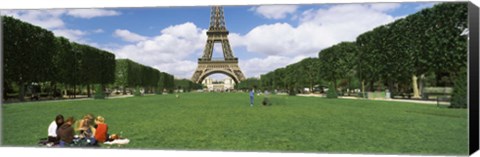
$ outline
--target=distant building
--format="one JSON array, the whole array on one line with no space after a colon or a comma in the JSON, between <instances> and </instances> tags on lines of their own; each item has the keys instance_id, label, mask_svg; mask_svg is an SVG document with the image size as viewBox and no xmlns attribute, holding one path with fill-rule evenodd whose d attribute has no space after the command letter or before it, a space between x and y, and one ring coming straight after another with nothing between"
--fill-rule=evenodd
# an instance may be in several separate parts
<instances>
[{"instance_id":1,"label":"distant building","mask_svg":"<svg viewBox=\"0 0 480 157\"><path fill-rule=\"evenodd\" d=\"M216 80L207 77L207 78L202 81L202 84L207 88L204 90L210 91L221 92L234 89L235 83L233 79L228 77L222 80Z\"/></svg>"}]
</instances>

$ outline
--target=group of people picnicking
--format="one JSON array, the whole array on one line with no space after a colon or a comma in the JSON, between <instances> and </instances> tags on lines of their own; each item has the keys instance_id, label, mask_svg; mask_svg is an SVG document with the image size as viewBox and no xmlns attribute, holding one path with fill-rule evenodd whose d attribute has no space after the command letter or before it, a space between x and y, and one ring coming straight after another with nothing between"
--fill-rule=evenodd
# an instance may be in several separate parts
<instances>
[{"instance_id":1,"label":"group of people picnicking","mask_svg":"<svg viewBox=\"0 0 480 157\"><path fill-rule=\"evenodd\" d=\"M40 143L49 146L58 146L62 147L71 146L99 146L99 144L108 141L112 141L119 138L119 136L115 134L109 136L108 131L108 126L105 122L105 118L101 116L97 116L96 118L91 114L87 114L80 120L76 123L75 117L69 117L65 120L62 114L58 114L55 119L48 127L48 138ZM77 131L80 134L76 134Z\"/></svg>"}]
</instances>

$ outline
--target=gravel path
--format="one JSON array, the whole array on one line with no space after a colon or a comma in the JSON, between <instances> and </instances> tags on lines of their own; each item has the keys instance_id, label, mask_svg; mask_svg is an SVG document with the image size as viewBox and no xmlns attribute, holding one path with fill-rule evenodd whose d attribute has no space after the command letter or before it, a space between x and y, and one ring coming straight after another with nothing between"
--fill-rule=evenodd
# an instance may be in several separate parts
<instances>
[{"instance_id":1,"label":"gravel path","mask_svg":"<svg viewBox=\"0 0 480 157\"><path fill-rule=\"evenodd\" d=\"M430 104L437 105L437 101L433 100L418 100L400 99L382 99L384 98L378 99L378 98L376 99L369 99L367 100L385 101L405 102L413 103ZM325 97L324 95L320 94L297 94L297 96L314 97ZM350 96L339 96L339 98L346 99L361 99L366 100L366 99ZM440 102L441 105L450 105L450 103L448 102Z\"/></svg>"}]
</instances>

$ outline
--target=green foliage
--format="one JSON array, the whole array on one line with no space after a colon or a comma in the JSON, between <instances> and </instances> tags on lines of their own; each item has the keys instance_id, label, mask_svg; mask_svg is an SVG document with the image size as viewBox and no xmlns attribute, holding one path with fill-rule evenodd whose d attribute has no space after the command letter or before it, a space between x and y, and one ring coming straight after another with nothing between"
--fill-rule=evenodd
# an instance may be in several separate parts
<instances>
[{"instance_id":1,"label":"green foliage","mask_svg":"<svg viewBox=\"0 0 480 157\"><path fill-rule=\"evenodd\" d=\"M349 77L349 74L353 74L353 70L355 65L354 62L354 57L358 50L357 45L352 42L343 42L328 48L324 49L319 52L319 59L321 62L320 67L321 71L320 72L324 79L333 82L335 82L334 87L337 87L336 81L340 79Z\"/></svg>"},{"instance_id":2,"label":"green foliage","mask_svg":"<svg viewBox=\"0 0 480 157\"><path fill-rule=\"evenodd\" d=\"M235 84L235 89L246 90L250 90L254 88L257 89L263 89L262 86L262 81L261 83L260 79L256 78L247 78L246 80L242 81L239 83Z\"/></svg>"},{"instance_id":3,"label":"green foliage","mask_svg":"<svg viewBox=\"0 0 480 157\"><path fill-rule=\"evenodd\" d=\"M288 95L291 96L296 96L297 95L297 91L294 89L296 88L290 87L288 91Z\"/></svg>"},{"instance_id":4,"label":"green foliage","mask_svg":"<svg viewBox=\"0 0 480 157\"><path fill-rule=\"evenodd\" d=\"M319 67L321 62L316 58L306 58L299 62L294 64L289 65L284 68L280 68L270 72L261 76L259 81L263 89L272 90L288 90L290 94L295 95L296 92L291 92L298 90L303 90L303 88L308 88L313 89L313 86L319 83L321 78L319 72L321 70Z\"/></svg>"},{"instance_id":5,"label":"green foliage","mask_svg":"<svg viewBox=\"0 0 480 157\"><path fill-rule=\"evenodd\" d=\"M298 88L301 88L302 80L304 78L302 68L301 70L300 64L289 64L291 65L287 65L285 69L285 80L284 80L290 95L296 95Z\"/></svg>"},{"instance_id":6,"label":"green foliage","mask_svg":"<svg viewBox=\"0 0 480 157\"><path fill-rule=\"evenodd\" d=\"M142 96L142 94L139 87L136 87L134 92L134 96Z\"/></svg>"},{"instance_id":7,"label":"green foliage","mask_svg":"<svg viewBox=\"0 0 480 157\"><path fill-rule=\"evenodd\" d=\"M77 72L78 71L79 71L77 67L80 64L76 57L78 53L78 51L74 51L74 46L77 46L73 44L67 39L62 37L58 37L60 38L56 38L57 51L57 55L55 57L55 65L57 70L57 81L61 83L66 83L64 84L72 85L77 84L77 79L79 76Z\"/></svg>"},{"instance_id":8,"label":"green foliage","mask_svg":"<svg viewBox=\"0 0 480 157\"><path fill-rule=\"evenodd\" d=\"M327 98L338 98L337 92L334 86L331 84L329 87L327 92L326 95Z\"/></svg>"},{"instance_id":9,"label":"green foliage","mask_svg":"<svg viewBox=\"0 0 480 157\"><path fill-rule=\"evenodd\" d=\"M151 67L140 64L135 62L128 59L116 59L115 76L115 85L124 88L143 87L146 93L154 93L159 94L163 93L163 89L171 90L173 91L175 83L173 75L166 73L160 71Z\"/></svg>"},{"instance_id":10,"label":"green foliage","mask_svg":"<svg viewBox=\"0 0 480 157\"><path fill-rule=\"evenodd\" d=\"M121 87L123 91L123 94L126 94L126 89L128 86L128 60L126 59L118 59L116 60L115 73L115 80L114 85L118 87Z\"/></svg>"},{"instance_id":11,"label":"green foliage","mask_svg":"<svg viewBox=\"0 0 480 157\"><path fill-rule=\"evenodd\" d=\"M375 32L371 31L362 34L358 36L356 42L359 49L359 50L356 55L356 59L355 62L357 65L355 69L357 73L357 77L361 80L368 80L373 82L374 81L379 79L379 77L380 73L378 68L382 63L377 54L372 52L375 52L375 44L373 40L375 37Z\"/></svg>"},{"instance_id":12,"label":"green foliage","mask_svg":"<svg viewBox=\"0 0 480 157\"><path fill-rule=\"evenodd\" d=\"M174 82L176 83L174 83L177 87L177 89L182 89L184 93L185 92L189 92L193 90L200 89L202 89L202 85L201 84L197 84L191 81L192 80L184 79L175 79Z\"/></svg>"},{"instance_id":13,"label":"green foliage","mask_svg":"<svg viewBox=\"0 0 480 157\"><path fill-rule=\"evenodd\" d=\"M284 68L279 68L275 70L263 75L261 75L260 81L262 85L265 89L276 90L282 89L286 90L287 89L286 76L285 78L286 69Z\"/></svg>"},{"instance_id":14,"label":"green foliage","mask_svg":"<svg viewBox=\"0 0 480 157\"><path fill-rule=\"evenodd\" d=\"M438 73L445 72L449 72L456 75L460 68L466 67L467 61L467 36L461 36L462 32L468 27L468 6L467 8L468 3L463 2L461 3L444 3L436 5L430 9L431 11L426 16L430 17L430 24L425 33L428 37L428 44L429 48L428 55L426 59L428 61L432 71Z\"/></svg>"},{"instance_id":15,"label":"green foliage","mask_svg":"<svg viewBox=\"0 0 480 157\"><path fill-rule=\"evenodd\" d=\"M304 74L304 76L301 82L302 82L302 87L307 87L311 90L309 91L313 91L313 87L321 80L320 74L321 70L319 67L321 66L321 63L319 59L317 58L307 58L299 62L301 70Z\"/></svg>"},{"instance_id":16,"label":"green foliage","mask_svg":"<svg viewBox=\"0 0 480 157\"><path fill-rule=\"evenodd\" d=\"M52 32L48 31L37 26L35 26L7 16L2 16L3 33L4 37L3 38L4 46L3 53L4 63L3 67L4 73L4 80L8 83L15 82L19 84L19 99L22 100L25 93L24 85L33 82L41 82L55 79L54 70L56 70L54 65L55 45L54 47L55 38Z\"/></svg>"},{"instance_id":17,"label":"green foliage","mask_svg":"<svg viewBox=\"0 0 480 157\"><path fill-rule=\"evenodd\" d=\"M440 77L451 78L458 75L458 69L465 68L467 61L467 37L461 33L467 29L467 2L457 3L440 3L431 8L424 9L416 13L388 24L377 27L358 36L355 42L343 42L324 49L319 52L318 65L308 61L301 61L272 71L261 76L261 82L265 84L265 88L278 89L304 88L316 83L308 83L313 80L318 83L322 80L333 82L336 88L338 82L343 82L342 86L350 88L359 87L361 82L368 84L371 91L375 90L375 85L380 86L387 85L390 91L397 92L411 90L411 80L413 75L420 76L433 73L441 81ZM454 79L444 79L443 84L450 84ZM439 86L438 81L432 86ZM318 72L319 78L314 77ZM350 83L356 83L353 87Z\"/></svg>"},{"instance_id":18,"label":"green foliage","mask_svg":"<svg viewBox=\"0 0 480 157\"><path fill-rule=\"evenodd\" d=\"M98 68L100 68L99 71L101 71L100 79L98 80L100 81L99 83L104 85L107 84L111 84L115 82L115 72L116 64L115 55L109 52L101 50L100 53L101 57L99 62L100 64ZM98 61L97 64L98 66Z\"/></svg>"},{"instance_id":19,"label":"green foliage","mask_svg":"<svg viewBox=\"0 0 480 157\"><path fill-rule=\"evenodd\" d=\"M468 155L468 110L439 108L433 105L398 102L320 98L314 97L294 97L271 95L270 99L273 105L266 108L260 105L263 96L256 96L254 108L249 107L248 96L243 93L184 93L179 100L173 95L158 95L117 99L73 101L8 104L3 104L3 117L9 117L1 125L13 127L2 127L2 145L28 147L37 146L38 139L46 136L46 127L58 113L79 118L88 113L105 116L111 134L123 132L124 137L130 140L129 144L122 146L122 149L155 149L237 151L269 151L357 153L394 154L417 154ZM102 145L103 149L110 145ZM20 125L22 129L15 128Z\"/></svg>"},{"instance_id":20,"label":"green foliage","mask_svg":"<svg viewBox=\"0 0 480 157\"><path fill-rule=\"evenodd\" d=\"M167 73L161 72L160 74L160 78L158 84L158 88L162 90L162 91L165 90L169 93L173 93L175 88L175 83L174 76Z\"/></svg>"},{"instance_id":21,"label":"green foliage","mask_svg":"<svg viewBox=\"0 0 480 157\"><path fill-rule=\"evenodd\" d=\"M95 92L94 99L105 99L105 94L103 89L101 85L96 85L95 88Z\"/></svg>"},{"instance_id":22,"label":"green foliage","mask_svg":"<svg viewBox=\"0 0 480 157\"><path fill-rule=\"evenodd\" d=\"M61 83L75 87L78 85L101 84L106 84L113 83L114 79L114 70L115 64L114 55L110 53L87 45L83 45L72 42L62 37L55 37L51 31L21 21L7 16L2 16L2 23L4 30L3 35L5 35L4 46L4 71L6 84L16 83L19 84L20 91L19 98L23 101L24 91L24 84L49 82L47 83L54 87L57 83Z\"/></svg>"},{"instance_id":23,"label":"green foliage","mask_svg":"<svg viewBox=\"0 0 480 157\"><path fill-rule=\"evenodd\" d=\"M450 103L452 108L467 108L468 106L468 99L467 95L468 91L467 84L467 75L466 70L463 70L457 78L454 85L451 101Z\"/></svg>"}]
</instances>

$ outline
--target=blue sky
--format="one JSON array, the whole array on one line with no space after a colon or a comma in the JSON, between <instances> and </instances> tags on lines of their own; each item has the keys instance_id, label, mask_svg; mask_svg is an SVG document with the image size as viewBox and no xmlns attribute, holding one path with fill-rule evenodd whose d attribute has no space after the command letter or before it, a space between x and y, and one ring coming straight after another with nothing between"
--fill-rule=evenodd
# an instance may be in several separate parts
<instances>
[{"instance_id":1,"label":"blue sky","mask_svg":"<svg viewBox=\"0 0 480 157\"><path fill-rule=\"evenodd\" d=\"M377 3L343 4L282 5L258 6L225 6L224 9L227 28L230 32L229 38L233 49L234 55L239 58L239 65L247 77L257 77L262 74L298 61L307 57L316 57L321 49L343 41L353 41L360 34L380 25L388 23L416 12L423 8L432 7L433 3L418 2L420 3ZM73 41L90 45L107 50L115 54L117 58L127 58L145 65L151 66L163 71L173 74L178 78L190 78L197 65L196 61L202 54L203 48L207 37L205 33L208 28L210 16L210 7L149 7L147 8L105 8L83 9L27 10L2 10L2 14L9 15L53 31L58 36L64 36ZM214 57L222 57L221 53L217 47L214 53ZM219 74L211 76L219 79L227 76Z\"/></svg>"}]
</instances>

